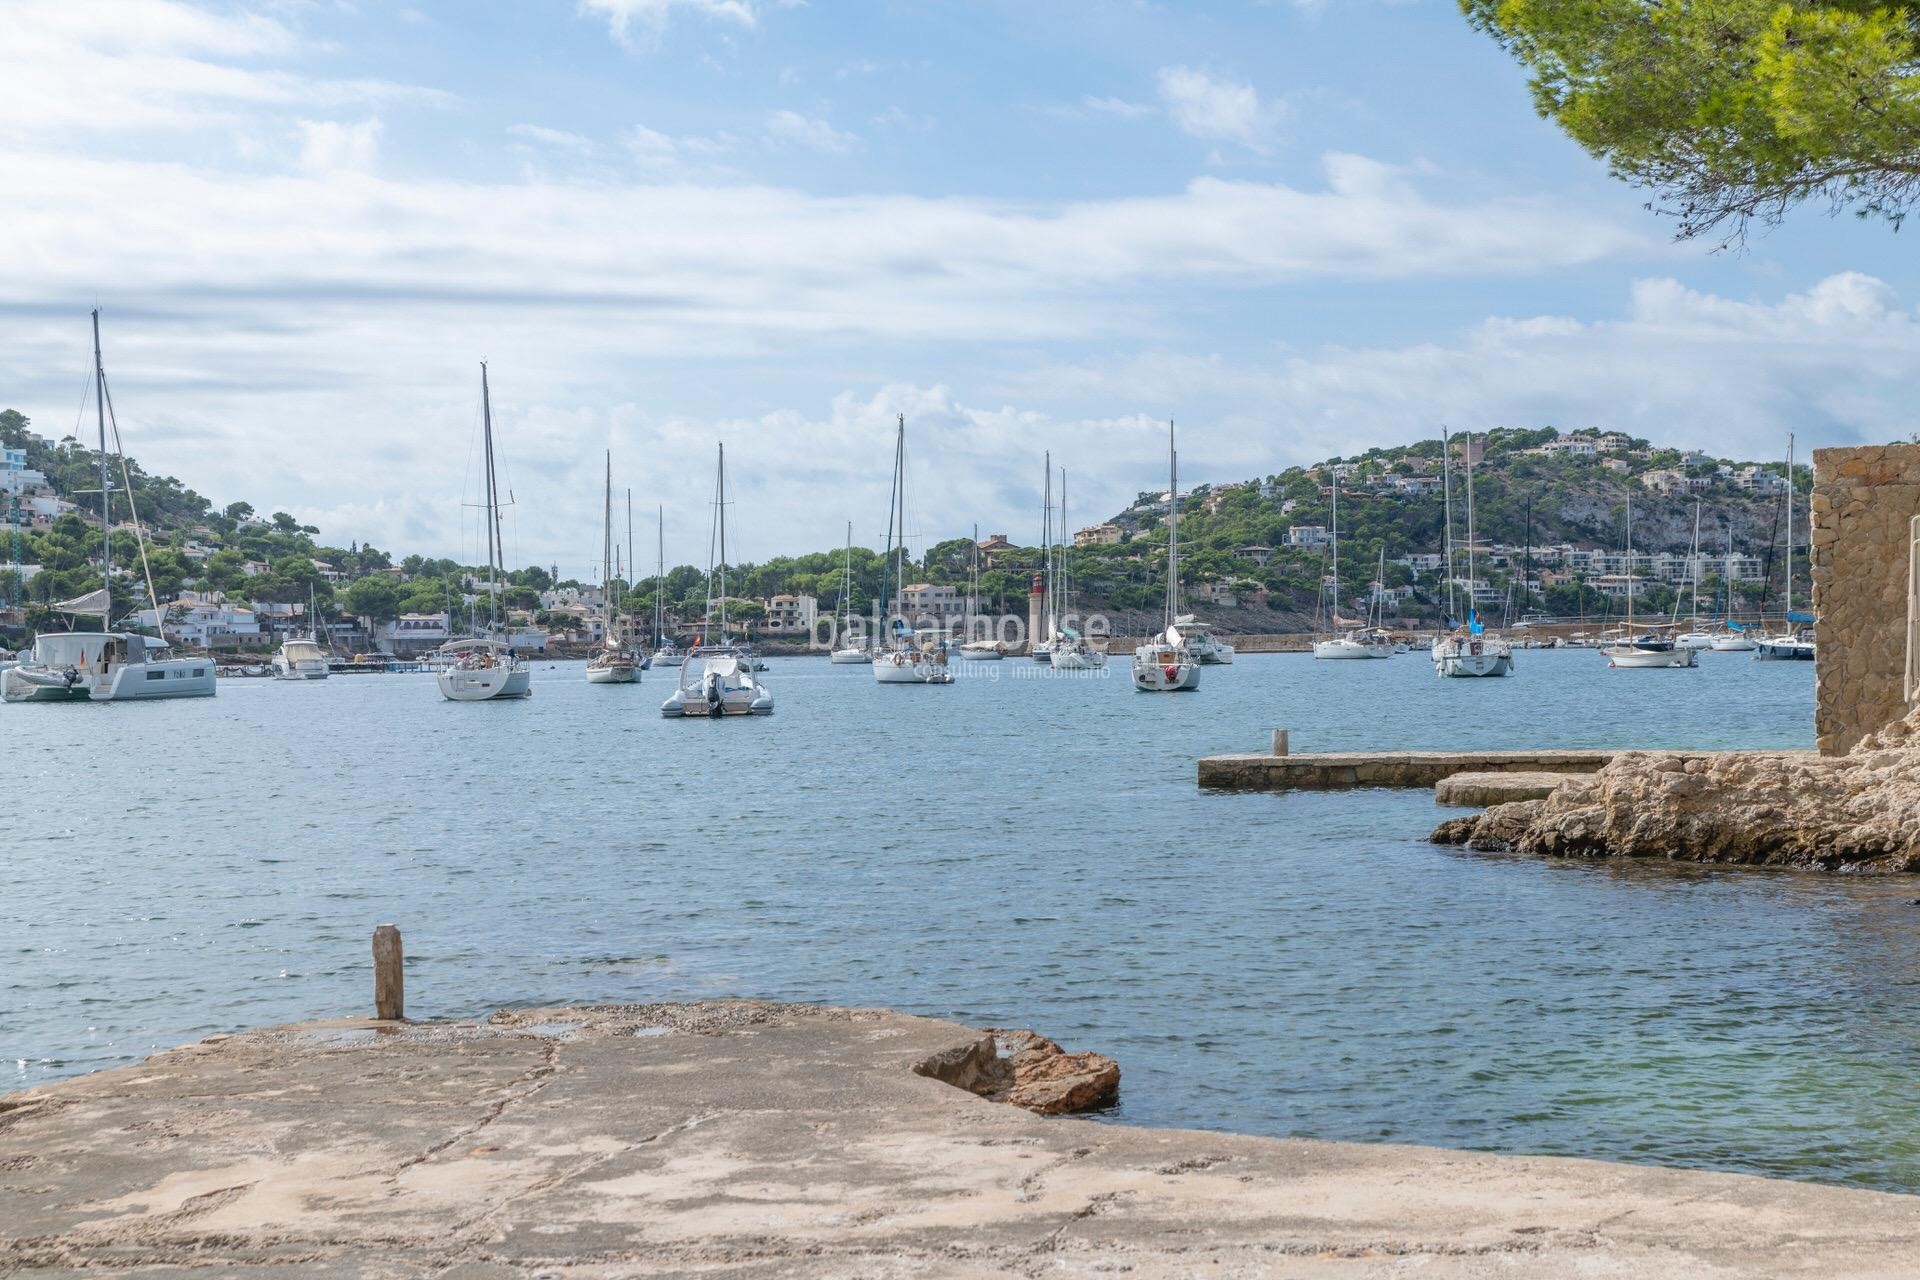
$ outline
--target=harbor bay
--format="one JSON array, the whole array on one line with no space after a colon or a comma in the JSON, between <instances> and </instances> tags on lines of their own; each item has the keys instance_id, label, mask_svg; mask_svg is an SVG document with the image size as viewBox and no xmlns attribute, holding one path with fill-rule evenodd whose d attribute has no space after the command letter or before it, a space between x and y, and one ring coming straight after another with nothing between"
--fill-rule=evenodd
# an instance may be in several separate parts
<instances>
[{"instance_id":1,"label":"harbor bay","mask_svg":"<svg viewBox=\"0 0 1920 1280\"><path fill-rule=\"evenodd\" d=\"M1811 670L1709 654L1695 670L1644 675L1612 670L1591 650L1520 651L1514 678L1491 683L1438 680L1419 656L1357 665L1264 655L1209 672L1205 701L1135 697L1121 672L1054 676L1024 663L963 664L954 686L909 692L820 659L770 659L777 716L696 727L660 718L658 672L623 690L587 686L577 664L540 664L532 698L481 709L496 724L484 735L421 674L311 683L230 681L220 697L144 706L127 746L139 769L104 767L97 744L129 721L112 703L8 715L22 761L16 797L103 766L114 780L81 808L18 807L0 929L11 953L0 988L0 1055L14 1088L126 1063L195 1036L333 1013L363 1000L367 929L389 919L405 928L413 1016L468 1016L503 1005L753 997L889 1007L981 1025L1029 1025L1115 1055L1127 1072L1111 1121L1337 1139L1578 1155L1908 1190L1920 1185L1911 1107L1894 1076L1920 1029L1909 995L1920 958L1901 881L1652 864L1558 863L1440 848L1425 841L1441 811L1422 790L1231 796L1194 787L1200 755L1262 748L1274 727L1290 727L1295 750L1565 748L1801 748L1810 745Z\"/></svg>"}]
</instances>

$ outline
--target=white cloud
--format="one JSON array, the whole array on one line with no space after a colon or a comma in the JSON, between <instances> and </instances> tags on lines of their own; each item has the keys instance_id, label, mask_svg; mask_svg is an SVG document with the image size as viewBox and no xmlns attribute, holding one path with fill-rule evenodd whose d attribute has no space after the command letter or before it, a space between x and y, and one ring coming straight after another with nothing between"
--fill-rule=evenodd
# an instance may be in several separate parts
<instances>
[{"instance_id":1,"label":"white cloud","mask_svg":"<svg viewBox=\"0 0 1920 1280\"><path fill-rule=\"evenodd\" d=\"M374 117L353 123L330 121L298 121L301 140L299 166L311 174L325 174L335 171L365 172L372 169L377 158L382 125L379 118Z\"/></svg>"},{"instance_id":2,"label":"white cloud","mask_svg":"<svg viewBox=\"0 0 1920 1280\"><path fill-rule=\"evenodd\" d=\"M612 35L623 44L633 44L636 25L650 36L656 36L665 29L674 13L679 12L716 19L749 28L757 25L757 7L751 0L579 0L580 13L606 18Z\"/></svg>"},{"instance_id":3,"label":"white cloud","mask_svg":"<svg viewBox=\"0 0 1920 1280\"><path fill-rule=\"evenodd\" d=\"M1124 119L1134 119L1156 114L1157 108L1150 104L1133 102L1118 98L1094 96L1082 97L1081 106L1084 111L1095 114L1112 116Z\"/></svg>"},{"instance_id":4,"label":"white cloud","mask_svg":"<svg viewBox=\"0 0 1920 1280\"><path fill-rule=\"evenodd\" d=\"M579 134L537 125L521 123L510 126L507 131L511 136L542 147L578 155L591 154L596 148L591 140Z\"/></svg>"},{"instance_id":5,"label":"white cloud","mask_svg":"<svg viewBox=\"0 0 1920 1280\"><path fill-rule=\"evenodd\" d=\"M794 145L829 155L846 155L859 144L855 135L837 130L826 120L802 115L794 111L782 109L770 113L766 120L765 131L767 139L776 146Z\"/></svg>"},{"instance_id":6,"label":"white cloud","mask_svg":"<svg viewBox=\"0 0 1920 1280\"><path fill-rule=\"evenodd\" d=\"M1264 102L1255 88L1249 83L1222 78L1205 71L1184 66L1165 67L1158 73L1158 88L1169 115L1183 131L1196 138L1211 141L1236 142L1258 153L1267 150L1282 110L1278 105Z\"/></svg>"}]
</instances>

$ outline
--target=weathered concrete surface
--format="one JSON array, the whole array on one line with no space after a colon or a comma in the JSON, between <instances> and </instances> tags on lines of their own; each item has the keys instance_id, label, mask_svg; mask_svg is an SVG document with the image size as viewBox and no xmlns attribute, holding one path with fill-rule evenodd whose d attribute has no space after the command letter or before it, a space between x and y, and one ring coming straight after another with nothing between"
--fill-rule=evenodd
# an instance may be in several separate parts
<instances>
[{"instance_id":1,"label":"weathered concrete surface","mask_svg":"<svg viewBox=\"0 0 1920 1280\"><path fill-rule=\"evenodd\" d=\"M1428 788L1459 772L1524 772L1591 773L1605 766L1617 752L1600 750L1539 750L1527 751L1296 753L1283 756L1259 753L1204 757L1198 763L1198 783L1201 788L1247 791L1321 790L1366 787Z\"/></svg>"},{"instance_id":2,"label":"weathered concrete surface","mask_svg":"<svg viewBox=\"0 0 1920 1280\"><path fill-rule=\"evenodd\" d=\"M1516 801L1542 799L1551 794L1571 776L1567 773L1523 771L1519 772L1475 772L1455 774L1438 782L1434 789L1437 804L1452 806L1480 807Z\"/></svg>"},{"instance_id":3,"label":"weathered concrete surface","mask_svg":"<svg viewBox=\"0 0 1920 1280\"><path fill-rule=\"evenodd\" d=\"M827 1276L1433 1277L1909 1277L1920 1273L1920 1199L1739 1177L1549 1159L1145 1130L1042 1117L988 1102L913 1070L929 1058L977 1062L979 1031L891 1013L729 1004L520 1012L493 1024L388 1028L354 1020L249 1033L164 1053L138 1065L0 1099L0 1273L404 1277Z\"/></svg>"}]
</instances>

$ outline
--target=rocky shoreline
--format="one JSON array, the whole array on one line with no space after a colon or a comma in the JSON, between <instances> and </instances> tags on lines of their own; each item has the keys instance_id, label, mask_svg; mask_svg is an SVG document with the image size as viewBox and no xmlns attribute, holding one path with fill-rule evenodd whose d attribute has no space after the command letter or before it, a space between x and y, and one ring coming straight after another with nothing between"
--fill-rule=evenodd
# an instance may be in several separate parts
<instances>
[{"instance_id":1,"label":"rocky shoreline","mask_svg":"<svg viewBox=\"0 0 1920 1280\"><path fill-rule=\"evenodd\" d=\"M1744 865L1797 867L1854 873L1907 873L1920 871L1920 710L1868 737L1844 756L1747 752L1707 755L1625 751L1595 774L1569 777L1543 798L1495 804L1482 813L1443 822L1431 836L1436 843L1564 858L1647 858Z\"/></svg>"},{"instance_id":2,"label":"rocky shoreline","mask_svg":"<svg viewBox=\"0 0 1920 1280\"><path fill-rule=\"evenodd\" d=\"M591 1280L630 1276L964 1278L1125 1274L1137 1280L1197 1276L1484 1277L1858 1277L1920 1274L1920 1198L1737 1176L1552 1159L1148 1129L1033 1114L1101 1090L1111 1061L1068 1054L1032 1033L991 1032L892 1012L733 1002L518 1010L479 1021L419 1024L340 1019L215 1037L118 1069L0 1097L0 1275L75 1273Z\"/></svg>"}]
</instances>

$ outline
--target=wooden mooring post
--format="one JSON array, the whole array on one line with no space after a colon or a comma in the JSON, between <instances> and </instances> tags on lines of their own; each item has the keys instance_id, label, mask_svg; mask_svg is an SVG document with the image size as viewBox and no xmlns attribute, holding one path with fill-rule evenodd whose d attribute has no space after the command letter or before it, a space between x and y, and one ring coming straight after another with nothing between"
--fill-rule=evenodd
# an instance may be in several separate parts
<instances>
[{"instance_id":1,"label":"wooden mooring post","mask_svg":"<svg viewBox=\"0 0 1920 1280\"><path fill-rule=\"evenodd\" d=\"M374 965L374 995L377 1018L383 1020L403 1020L404 1013L403 947L399 930L392 924L377 925L372 936L372 950Z\"/></svg>"}]
</instances>

